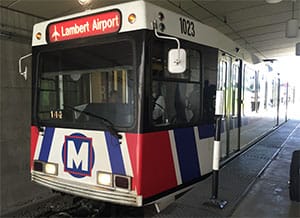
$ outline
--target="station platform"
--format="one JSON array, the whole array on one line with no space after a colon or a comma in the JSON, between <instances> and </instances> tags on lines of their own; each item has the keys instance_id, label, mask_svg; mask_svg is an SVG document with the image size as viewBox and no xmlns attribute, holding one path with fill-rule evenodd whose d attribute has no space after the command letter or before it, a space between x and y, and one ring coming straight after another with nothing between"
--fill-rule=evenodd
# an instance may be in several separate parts
<instances>
[{"instance_id":1,"label":"station platform","mask_svg":"<svg viewBox=\"0 0 300 218\"><path fill-rule=\"evenodd\" d=\"M203 203L208 201L211 196L211 176L199 184L193 189L181 197L160 213L150 217L300 217L300 203L291 201L289 197L289 176L290 164L293 151L300 149L300 120L289 120L246 151L221 168L219 176L219 199L228 201L227 205L222 209L209 206Z\"/></svg>"}]
</instances>

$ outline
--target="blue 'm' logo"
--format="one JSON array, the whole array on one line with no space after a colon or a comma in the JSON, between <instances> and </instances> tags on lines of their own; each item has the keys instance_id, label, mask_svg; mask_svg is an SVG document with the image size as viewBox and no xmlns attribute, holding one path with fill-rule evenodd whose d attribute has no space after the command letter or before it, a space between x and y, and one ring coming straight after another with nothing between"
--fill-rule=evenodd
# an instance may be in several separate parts
<instances>
[{"instance_id":1,"label":"blue 'm' logo","mask_svg":"<svg viewBox=\"0 0 300 218\"><path fill-rule=\"evenodd\" d=\"M82 178L87 176L91 176L92 169L94 164L94 150L92 144L92 138L88 138L84 135L79 133L75 133L69 136L65 136L65 141L63 147L62 153L62 157L64 165L64 168L65 172L68 172L73 176L77 178Z\"/></svg>"}]
</instances>

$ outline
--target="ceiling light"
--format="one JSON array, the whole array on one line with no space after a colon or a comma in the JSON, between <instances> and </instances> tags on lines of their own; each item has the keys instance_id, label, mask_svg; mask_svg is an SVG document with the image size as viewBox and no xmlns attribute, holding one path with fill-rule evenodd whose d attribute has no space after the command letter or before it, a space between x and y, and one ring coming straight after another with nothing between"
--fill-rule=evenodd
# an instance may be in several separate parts
<instances>
[{"instance_id":1,"label":"ceiling light","mask_svg":"<svg viewBox=\"0 0 300 218\"><path fill-rule=\"evenodd\" d=\"M289 38L294 38L298 36L299 26L298 28L299 24L299 23L297 19L295 18L294 14L295 10L294 5L295 7L295 1L292 1L292 18L289 20L288 21L286 25L286 37Z\"/></svg>"},{"instance_id":2,"label":"ceiling light","mask_svg":"<svg viewBox=\"0 0 300 218\"><path fill-rule=\"evenodd\" d=\"M78 0L79 3L84 6L88 5L94 0Z\"/></svg>"},{"instance_id":3,"label":"ceiling light","mask_svg":"<svg viewBox=\"0 0 300 218\"><path fill-rule=\"evenodd\" d=\"M267 3L273 4L281 2L283 0L266 0Z\"/></svg>"}]
</instances>

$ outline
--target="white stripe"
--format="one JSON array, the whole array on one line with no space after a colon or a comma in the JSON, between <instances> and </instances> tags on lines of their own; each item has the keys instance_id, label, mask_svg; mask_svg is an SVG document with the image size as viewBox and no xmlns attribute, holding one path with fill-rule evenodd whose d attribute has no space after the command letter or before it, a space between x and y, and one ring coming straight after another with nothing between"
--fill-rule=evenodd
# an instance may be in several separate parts
<instances>
[{"instance_id":1,"label":"white stripe","mask_svg":"<svg viewBox=\"0 0 300 218\"><path fill-rule=\"evenodd\" d=\"M176 144L174 135L174 131L172 130L167 131L169 132L169 138L170 140L172 153L173 159L175 170L177 181L177 185L183 184L182 183L182 181L180 169L178 158Z\"/></svg>"},{"instance_id":2,"label":"white stripe","mask_svg":"<svg viewBox=\"0 0 300 218\"><path fill-rule=\"evenodd\" d=\"M221 146L220 148L221 144L220 141L214 141L213 156L213 170L219 170L220 155L221 151L220 152L221 148Z\"/></svg>"},{"instance_id":3,"label":"white stripe","mask_svg":"<svg viewBox=\"0 0 300 218\"><path fill-rule=\"evenodd\" d=\"M125 170L126 175L129 176L133 177L133 174L131 162L129 154L127 141L124 133L122 133L122 142L120 146L121 147L121 151L123 159Z\"/></svg>"},{"instance_id":4,"label":"white stripe","mask_svg":"<svg viewBox=\"0 0 300 218\"><path fill-rule=\"evenodd\" d=\"M91 135L93 139L93 144L95 152L95 169L97 169L100 171L108 172L112 172L111 163L106 140L105 133L106 132L101 132L96 135L95 136Z\"/></svg>"},{"instance_id":5,"label":"white stripe","mask_svg":"<svg viewBox=\"0 0 300 218\"><path fill-rule=\"evenodd\" d=\"M43 137L41 132L39 132L37 143L36 147L34 153L35 151L34 156L34 160L38 160L41 150L42 145Z\"/></svg>"}]
</instances>

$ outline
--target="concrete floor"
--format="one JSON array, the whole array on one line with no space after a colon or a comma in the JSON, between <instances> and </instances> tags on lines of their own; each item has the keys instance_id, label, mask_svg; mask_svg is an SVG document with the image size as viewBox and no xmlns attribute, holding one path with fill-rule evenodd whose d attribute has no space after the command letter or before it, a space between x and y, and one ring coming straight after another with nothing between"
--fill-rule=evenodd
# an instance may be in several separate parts
<instances>
[{"instance_id":1,"label":"concrete floor","mask_svg":"<svg viewBox=\"0 0 300 218\"><path fill-rule=\"evenodd\" d=\"M300 203L290 201L289 196L289 187L288 183L289 177L289 170L291 159L292 151L300 149L300 122L284 143L282 149L276 157L270 164L263 174L259 177L254 185L247 194L247 195L240 203L232 215L234 217L300 217Z\"/></svg>"}]
</instances>

